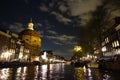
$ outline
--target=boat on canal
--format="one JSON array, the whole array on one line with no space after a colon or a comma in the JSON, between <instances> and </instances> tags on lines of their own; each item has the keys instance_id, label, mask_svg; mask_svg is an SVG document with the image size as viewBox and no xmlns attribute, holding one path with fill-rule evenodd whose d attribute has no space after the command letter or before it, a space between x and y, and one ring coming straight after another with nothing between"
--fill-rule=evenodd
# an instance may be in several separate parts
<instances>
[{"instance_id":1,"label":"boat on canal","mask_svg":"<svg viewBox=\"0 0 120 80\"><path fill-rule=\"evenodd\" d=\"M73 66L76 67L85 67L83 66L88 67L87 64L89 64L85 61L77 60L79 61L77 61L71 64L75 65Z\"/></svg>"},{"instance_id":2,"label":"boat on canal","mask_svg":"<svg viewBox=\"0 0 120 80\"><path fill-rule=\"evenodd\" d=\"M83 67L84 65L84 63L82 62L75 62L74 65L76 67Z\"/></svg>"},{"instance_id":3,"label":"boat on canal","mask_svg":"<svg viewBox=\"0 0 120 80\"><path fill-rule=\"evenodd\" d=\"M104 69L115 70L119 70L120 72L120 53L119 55L115 55L111 58L106 59L104 58L98 61L99 67L99 69Z\"/></svg>"}]
</instances>

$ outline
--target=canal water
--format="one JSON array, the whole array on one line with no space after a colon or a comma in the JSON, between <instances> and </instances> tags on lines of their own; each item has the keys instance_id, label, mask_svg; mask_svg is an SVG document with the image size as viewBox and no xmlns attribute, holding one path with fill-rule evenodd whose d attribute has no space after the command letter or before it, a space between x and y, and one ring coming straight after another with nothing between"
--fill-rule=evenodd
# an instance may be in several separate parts
<instances>
[{"instance_id":1,"label":"canal water","mask_svg":"<svg viewBox=\"0 0 120 80\"><path fill-rule=\"evenodd\" d=\"M116 71L99 70L99 69L88 68L82 67L84 68L78 67L80 68L75 68L74 66L63 63L60 63L56 64L47 64L39 66L35 66L23 67L5 68L1 68L0 71L0 80L120 80L120 72Z\"/></svg>"}]
</instances>

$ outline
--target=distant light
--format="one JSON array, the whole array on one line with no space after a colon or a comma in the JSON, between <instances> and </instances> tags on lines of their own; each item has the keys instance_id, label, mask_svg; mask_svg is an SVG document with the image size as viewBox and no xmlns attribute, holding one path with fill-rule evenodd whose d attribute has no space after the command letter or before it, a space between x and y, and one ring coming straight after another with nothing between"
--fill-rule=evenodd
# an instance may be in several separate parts
<instances>
[{"instance_id":1,"label":"distant light","mask_svg":"<svg viewBox=\"0 0 120 80\"><path fill-rule=\"evenodd\" d=\"M3 80L7 80L7 78L8 78L10 74L9 75L10 71L9 73L10 69L11 68L3 68L5 69L1 69L0 79Z\"/></svg>"},{"instance_id":2,"label":"distant light","mask_svg":"<svg viewBox=\"0 0 120 80\"><path fill-rule=\"evenodd\" d=\"M103 48L102 46L102 51L105 52L106 50L106 46L104 46Z\"/></svg>"},{"instance_id":3,"label":"distant light","mask_svg":"<svg viewBox=\"0 0 120 80\"><path fill-rule=\"evenodd\" d=\"M3 52L0 56L0 59L3 60L8 61L9 60L11 55L12 55L12 53L8 51L5 51L7 52Z\"/></svg>"},{"instance_id":4,"label":"distant light","mask_svg":"<svg viewBox=\"0 0 120 80\"><path fill-rule=\"evenodd\" d=\"M45 59L46 61L47 57L47 53L45 51L43 55L41 55L42 59Z\"/></svg>"},{"instance_id":5,"label":"distant light","mask_svg":"<svg viewBox=\"0 0 120 80\"><path fill-rule=\"evenodd\" d=\"M39 61L39 57L35 57L35 61Z\"/></svg>"},{"instance_id":6,"label":"distant light","mask_svg":"<svg viewBox=\"0 0 120 80\"><path fill-rule=\"evenodd\" d=\"M77 52L81 52L82 51L82 47L80 46L75 46L74 51Z\"/></svg>"},{"instance_id":7,"label":"distant light","mask_svg":"<svg viewBox=\"0 0 120 80\"><path fill-rule=\"evenodd\" d=\"M22 59L23 55L21 52L19 55L19 59Z\"/></svg>"}]
</instances>

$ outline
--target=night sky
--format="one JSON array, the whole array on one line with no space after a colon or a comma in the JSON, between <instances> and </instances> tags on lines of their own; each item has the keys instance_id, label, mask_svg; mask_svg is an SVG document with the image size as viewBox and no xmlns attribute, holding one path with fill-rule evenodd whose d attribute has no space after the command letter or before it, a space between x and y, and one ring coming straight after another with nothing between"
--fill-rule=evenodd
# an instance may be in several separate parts
<instances>
[{"instance_id":1,"label":"night sky","mask_svg":"<svg viewBox=\"0 0 120 80\"><path fill-rule=\"evenodd\" d=\"M7 29L14 33L19 33L23 30L27 28L27 25L31 18L34 24L34 30L38 32L42 40L42 49L40 50L52 50L54 54L62 56L68 59L70 59L73 54L73 49L75 45L77 45L78 41L77 43L78 34L79 35L83 28L87 28L85 26L91 17L91 13L95 11L96 11L97 7L103 5L103 0L0 0L0 28L4 29L8 30ZM80 34L83 35L84 37L84 34ZM120 12L115 12L118 13Z\"/></svg>"}]
</instances>

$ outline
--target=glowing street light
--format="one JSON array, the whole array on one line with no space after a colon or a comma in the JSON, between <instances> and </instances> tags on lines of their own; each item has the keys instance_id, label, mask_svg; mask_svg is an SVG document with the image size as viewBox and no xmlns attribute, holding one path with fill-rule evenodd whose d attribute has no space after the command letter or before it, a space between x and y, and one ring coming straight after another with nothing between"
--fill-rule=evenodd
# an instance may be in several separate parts
<instances>
[{"instance_id":1,"label":"glowing street light","mask_svg":"<svg viewBox=\"0 0 120 80\"><path fill-rule=\"evenodd\" d=\"M82 52L82 47L80 46L75 46L74 49L75 52Z\"/></svg>"},{"instance_id":2,"label":"glowing street light","mask_svg":"<svg viewBox=\"0 0 120 80\"><path fill-rule=\"evenodd\" d=\"M82 47L77 45L77 46L74 47L74 53L73 57L74 59L78 59L82 56L81 51L82 53Z\"/></svg>"}]
</instances>

